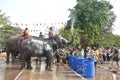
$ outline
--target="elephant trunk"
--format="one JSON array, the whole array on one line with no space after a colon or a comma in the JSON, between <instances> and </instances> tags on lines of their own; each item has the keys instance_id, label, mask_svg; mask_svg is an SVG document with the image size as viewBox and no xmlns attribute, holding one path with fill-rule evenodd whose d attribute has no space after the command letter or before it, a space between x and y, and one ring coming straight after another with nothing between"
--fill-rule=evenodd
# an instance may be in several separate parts
<instances>
[{"instance_id":1,"label":"elephant trunk","mask_svg":"<svg viewBox=\"0 0 120 80\"><path fill-rule=\"evenodd\" d=\"M74 36L72 34L72 37L70 41L66 40L65 38L61 37L62 39L62 43L68 45L72 44L74 40Z\"/></svg>"}]
</instances>

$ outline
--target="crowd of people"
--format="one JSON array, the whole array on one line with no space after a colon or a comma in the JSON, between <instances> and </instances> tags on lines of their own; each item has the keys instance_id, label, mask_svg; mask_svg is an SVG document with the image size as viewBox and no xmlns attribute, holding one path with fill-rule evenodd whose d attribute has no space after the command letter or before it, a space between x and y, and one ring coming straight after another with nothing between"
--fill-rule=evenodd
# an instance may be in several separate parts
<instances>
[{"instance_id":1,"label":"crowd of people","mask_svg":"<svg viewBox=\"0 0 120 80\"><path fill-rule=\"evenodd\" d=\"M119 49L117 49L115 45L111 48L108 47L104 48L98 48L94 47L94 48L87 47L86 49L78 48L71 48L65 47L67 48L61 48L57 49L55 53L56 61L57 63L61 62L67 64L69 63L69 56L75 56L81 58L90 59L88 60L93 60L95 63L95 67L96 69L96 64L100 63L98 64L104 64L104 62L110 62L111 64L111 65L110 69L114 69L116 67L112 64L115 62L117 66L117 69L120 70L119 60L120 56Z\"/></svg>"}]
</instances>

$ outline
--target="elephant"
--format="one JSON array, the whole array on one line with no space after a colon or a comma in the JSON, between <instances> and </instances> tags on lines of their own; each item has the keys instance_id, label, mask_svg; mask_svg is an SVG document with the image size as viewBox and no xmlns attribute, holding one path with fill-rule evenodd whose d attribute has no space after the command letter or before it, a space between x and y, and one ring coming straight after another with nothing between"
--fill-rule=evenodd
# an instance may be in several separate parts
<instances>
[{"instance_id":1,"label":"elephant","mask_svg":"<svg viewBox=\"0 0 120 80\"><path fill-rule=\"evenodd\" d=\"M31 37L30 39L26 39L21 42L20 46L20 50L21 56L20 55L21 59L20 57L21 65L21 69L25 68L30 69L32 69L31 62L31 57L43 57L43 56L47 58L46 63L47 61L46 69L52 70L52 66L53 52L52 45L50 41L42 39L43 38L35 37Z\"/></svg>"},{"instance_id":2,"label":"elephant","mask_svg":"<svg viewBox=\"0 0 120 80\"><path fill-rule=\"evenodd\" d=\"M19 51L19 44L20 44L23 39L24 41L24 36L22 35L15 35L17 36L13 36L9 38L7 42L5 47L7 58L6 63L9 63L10 62L9 57L11 53L12 58L12 62L14 62L16 55L20 54Z\"/></svg>"},{"instance_id":3,"label":"elephant","mask_svg":"<svg viewBox=\"0 0 120 80\"><path fill-rule=\"evenodd\" d=\"M7 42L5 47L6 51L7 58L6 63L7 63L11 62L9 60L10 53L12 57L12 62L14 62L15 56L16 54L14 53L18 50L18 46L17 48L18 44L17 41L23 36L19 35L15 35L17 36L13 36L9 38L8 42Z\"/></svg>"}]
</instances>

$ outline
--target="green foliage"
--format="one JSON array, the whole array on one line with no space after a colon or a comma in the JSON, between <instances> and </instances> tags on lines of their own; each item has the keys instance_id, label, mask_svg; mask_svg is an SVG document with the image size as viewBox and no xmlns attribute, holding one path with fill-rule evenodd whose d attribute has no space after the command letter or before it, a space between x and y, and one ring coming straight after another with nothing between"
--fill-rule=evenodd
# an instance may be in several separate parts
<instances>
[{"instance_id":1,"label":"green foliage","mask_svg":"<svg viewBox=\"0 0 120 80\"><path fill-rule=\"evenodd\" d=\"M10 37L18 34L22 34L22 32L23 32L20 28L7 25L8 26L4 26L0 28L0 46L5 46L6 43Z\"/></svg>"},{"instance_id":2,"label":"green foliage","mask_svg":"<svg viewBox=\"0 0 120 80\"><path fill-rule=\"evenodd\" d=\"M9 25L10 22L8 18L10 17L6 17L4 12L3 14L1 10L0 11L0 47L2 46L6 46L5 45L8 39L12 36L16 35L17 34L21 34L22 30L21 29L17 27L17 28Z\"/></svg>"},{"instance_id":3,"label":"green foliage","mask_svg":"<svg viewBox=\"0 0 120 80\"><path fill-rule=\"evenodd\" d=\"M105 40L106 36L103 34L106 34L110 36L111 39L112 37L111 38L111 34L107 34L112 32L113 21L114 22L116 17L114 13L114 12L111 11L111 10L113 7L110 3L104 0L77 0L77 4L76 5L73 9L69 9L71 13L69 17L70 17L70 20L68 21L73 21L73 20L75 16L75 26L73 26L81 31L83 32L79 33L80 40L78 41L81 43L82 47L85 47L98 44L100 42L100 38L98 37L103 37ZM104 41L101 41L101 43L105 44ZM75 30L73 31L77 33L77 31ZM113 42L114 44L114 41Z\"/></svg>"},{"instance_id":4,"label":"green foliage","mask_svg":"<svg viewBox=\"0 0 120 80\"><path fill-rule=\"evenodd\" d=\"M8 24L9 20L7 19L10 17L6 17L5 14L7 13L2 13L2 10L0 10L0 26L2 26Z\"/></svg>"},{"instance_id":5,"label":"green foliage","mask_svg":"<svg viewBox=\"0 0 120 80\"><path fill-rule=\"evenodd\" d=\"M113 33L107 33L109 34L104 34L100 36L99 37L98 42L99 42L101 46L108 47L108 46L111 47L115 44L116 44L115 35L111 34Z\"/></svg>"},{"instance_id":6,"label":"green foliage","mask_svg":"<svg viewBox=\"0 0 120 80\"><path fill-rule=\"evenodd\" d=\"M120 49L120 35L113 35L116 36L114 38L115 42L115 46L116 44Z\"/></svg>"}]
</instances>

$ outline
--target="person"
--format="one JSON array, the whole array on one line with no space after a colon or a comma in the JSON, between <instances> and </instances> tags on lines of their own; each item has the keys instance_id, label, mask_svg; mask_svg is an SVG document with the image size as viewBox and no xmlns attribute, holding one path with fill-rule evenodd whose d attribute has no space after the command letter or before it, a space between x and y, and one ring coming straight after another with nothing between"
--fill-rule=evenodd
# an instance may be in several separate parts
<instances>
[{"instance_id":1,"label":"person","mask_svg":"<svg viewBox=\"0 0 120 80\"><path fill-rule=\"evenodd\" d=\"M119 59L118 55L119 57L119 52L115 45L113 45L113 47L111 51L111 53L113 57L112 59L114 60L111 62L112 69L113 67L113 62L115 61L119 71L120 70Z\"/></svg>"},{"instance_id":2,"label":"person","mask_svg":"<svg viewBox=\"0 0 120 80\"><path fill-rule=\"evenodd\" d=\"M40 32L39 37L43 38L44 37L42 33L43 32Z\"/></svg>"},{"instance_id":3,"label":"person","mask_svg":"<svg viewBox=\"0 0 120 80\"><path fill-rule=\"evenodd\" d=\"M94 48L94 53L97 57L99 60L99 51L95 46Z\"/></svg>"},{"instance_id":4,"label":"person","mask_svg":"<svg viewBox=\"0 0 120 80\"><path fill-rule=\"evenodd\" d=\"M104 52L103 54L103 49L101 48L99 48L99 63L102 64L103 62L103 56Z\"/></svg>"},{"instance_id":5,"label":"person","mask_svg":"<svg viewBox=\"0 0 120 80\"><path fill-rule=\"evenodd\" d=\"M50 27L49 35L49 39L52 40L54 39L53 30L53 29L54 28Z\"/></svg>"},{"instance_id":6,"label":"person","mask_svg":"<svg viewBox=\"0 0 120 80\"><path fill-rule=\"evenodd\" d=\"M26 36L28 35L28 28L25 28L24 33L23 31L25 37Z\"/></svg>"},{"instance_id":7,"label":"person","mask_svg":"<svg viewBox=\"0 0 120 80\"><path fill-rule=\"evenodd\" d=\"M28 38L29 33L28 32L28 28L25 28L24 33L23 31L23 35L25 39Z\"/></svg>"},{"instance_id":8,"label":"person","mask_svg":"<svg viewBox=\"0 0 120 80\"><path fill-rule=\"evenodd\" d=\"M89 60L93 60L94 62L95 71L97 68L97 57L94 53L94 50L89 50L88 52L87 59Z\"/></svg>"},{"instance_id":9,"label":"person","mask_svg":"<svg viewBox=\"0 0 120 80\"><path fill-rule=\"evenodd\" d=\"M110 61L111 56L110 58L110 52L109 47L106 47L105 54L106 52L106 57L107 61Z\"/></svg>"}]
</instances>

